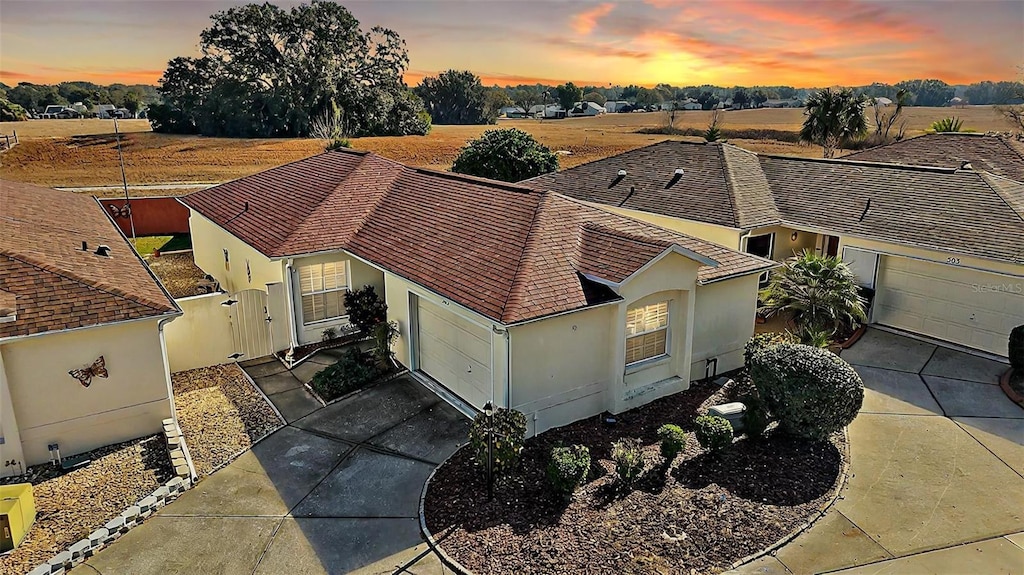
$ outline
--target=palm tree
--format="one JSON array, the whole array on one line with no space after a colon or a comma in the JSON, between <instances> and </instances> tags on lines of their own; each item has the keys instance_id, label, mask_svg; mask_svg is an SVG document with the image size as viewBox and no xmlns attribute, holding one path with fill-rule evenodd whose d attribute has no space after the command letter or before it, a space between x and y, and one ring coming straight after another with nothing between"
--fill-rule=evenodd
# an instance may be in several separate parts
<instances>
[{"instance_id":1,"label":"palm tree","mask_svg":"<svg viewBox=\"0 0 1024 575\"><path fill-rule=\"evenodd\" d=\"M862 135L868 130L863 109L864 103L862 98L856 95L849 89L834 91L830 89L823 89L808 98L805 108L806 118L799 134L801 140L823 146L823 157L832 158L844 139Z\"/></svg>"},{"instance_id":2,"label":"palm tree","mask_svg":"<svg viewBox=\"0 0 1024 575\"><path fill-rule=\"evenodd\" d=\"M801 255L788 259L782 268L774 271L769 286L760 293L761 307L759 311L768 317L785 312L791 313L798 335L803 339L825 331L831 336L851 329L859 322L866 321L865 300L860 296L854 276L846 264L834 257L818 255L805 250Z\"/></svg>"}]
</instances>

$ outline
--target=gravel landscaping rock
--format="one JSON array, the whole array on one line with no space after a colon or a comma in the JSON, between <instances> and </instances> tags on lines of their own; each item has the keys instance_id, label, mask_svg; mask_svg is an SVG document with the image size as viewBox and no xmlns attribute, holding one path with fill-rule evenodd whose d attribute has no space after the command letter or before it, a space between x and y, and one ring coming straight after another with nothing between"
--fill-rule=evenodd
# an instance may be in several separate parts
<instances>
[{"instance_id":1,"label":"gravel landscaping rock","mask_svg":"<svg viewBox=\"0 0 1024 575\"><path fill-rule=\"evenodd\" d=\"M185 371L171 374L178 420L197 473L201 479L267 434L283 425L276 413L235 364L222 365Z\"/></svg>"},{"instance_id":2,"label":"gravel landscaping rock","mask_svg":"<svg viewBox=\"0 0 1024 575\"><path fill-rule=\"evenodd\" d=\"M800 526L829 502L839 486L846 450L842 434L821 442L802 440L770 432L759 441L741 437L719 455L703 451L692 434L671 469L664 468L655 431L664 423L675 423L692 433L694 419L711 405L731 400L737 390L716 388L713 384L696 384L689 390L616 416L614 425L596 417L550 431L528 441L515 473L497 482L494 501L487 502L484 472L474 463L470 450L465 447L439 468L429 487L424 504L427 525L445 552L477 575L515 573L719 573L738 560L771 545ZM576 444L588 446L593 462L586 482L569 501L552 488L545 474L551 448ZM630 492L616 486L614 465L609 458L611 442L632 436L642 440L647 469Z\"/></svg>"},{"instance_id":3,"label":"gravel landscaping rock","mask_svg":"<svg viewBox=\"0 0 1024 575\"><path fill-rule=\"evenodd\" d=\"M178 298L201 295L209 292L199 286L198 282L204 279L206 274L195 265L192 252L176 254L165 254L158 257L147 257L146 262L168 290L172 297Z\"/></svg>"},{"instance_id":4,"label":"gravel landscaping rock","mask_svg":"<svg viewBox=\"0 0 1024 575\"><path fill-rule=\"evenodd\" d=\"M37 512L36 521L23 543L13 551L0 557L0 575L23 575L105 525L109 521L120 516L124 509L150 494L173 475L162 435L156 435L98 449L87 455L92 461L87 465L66 472L49 464L29 468L29 480L32 484Z\"/></svg>"}]
</instances>

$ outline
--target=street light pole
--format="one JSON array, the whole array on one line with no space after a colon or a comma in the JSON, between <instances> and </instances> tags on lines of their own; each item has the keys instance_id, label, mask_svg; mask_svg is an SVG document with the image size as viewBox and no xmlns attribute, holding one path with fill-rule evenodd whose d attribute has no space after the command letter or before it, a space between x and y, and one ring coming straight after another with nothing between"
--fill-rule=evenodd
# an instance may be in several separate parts
<instances>
[{"instance_id":1,"label":"street light pole","mask_svg":"<svg viewBox=\"0 0 1024 575\"><path fill-rule=\"evenodd\" d=\"M486 418L487 452L487 473L488 501L493 500L493 449L494 445L493 430L493 405L489 400L484 407L484 413Z\"/></svg>"}]
</instances>

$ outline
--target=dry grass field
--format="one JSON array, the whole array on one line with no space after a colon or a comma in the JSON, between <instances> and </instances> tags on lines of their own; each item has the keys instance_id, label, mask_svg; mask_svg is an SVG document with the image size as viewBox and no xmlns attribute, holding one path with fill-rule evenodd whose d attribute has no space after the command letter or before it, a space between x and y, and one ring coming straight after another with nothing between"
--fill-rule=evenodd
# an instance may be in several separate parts
<instances>
[{"instance_id":1,"label":"dry grass field","mask_svg":"<svg viewBox=\"0 0 1024 575\"><path fill-rule=\"evenodd\" d=\"M127 133L122 140L128 184L194 183L227 181L318 153L323 149L321 142L305 139L232 139L156 134L149 131L144 119L118 123ZM119 185L120 175L111 121L96 120L49 120L0 124L0 133L9 133L12 126L17 129L22 144L0 155L0 177L50 186L67 187ZM515 127L528 131L549 148L570 153L561 157L562 167L569 167L662 140L667 136L636 133L642 128L668 125L668 113L634 113L551 121L529 120L500 120L497 127ZM351 140L354 149L369 150L413 166L449 169L462 145L494 126L435 126L428 136L360 138ZM965 129L976 131L1006 130L1008 126L991 107L957 108L907 108L908 135L920 135L934 120L953 114L963 119ZM722 113L722 128L797 131L802 121L802 109L762 109ZM776 141L733 139L733 143L758 152L821 157L820 148ZM690 111L678 114L676 128L705 128L711 112ZM162 189L158 195L173 193Z\"/></svg>"}]
</instances>

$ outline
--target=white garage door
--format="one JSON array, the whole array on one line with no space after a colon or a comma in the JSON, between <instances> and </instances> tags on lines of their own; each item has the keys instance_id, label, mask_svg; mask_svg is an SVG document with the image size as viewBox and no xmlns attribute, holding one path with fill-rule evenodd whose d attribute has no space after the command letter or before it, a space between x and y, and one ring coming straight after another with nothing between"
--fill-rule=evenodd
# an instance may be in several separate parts
<instances>
[{"instance_id":1,"label":"white garage door","mask_svg":"<svg viewBox=\"0 0 1024 575\"><path fill-rule=\"evenodd\" d=\"M1008 334L1014 326L1024 324L1024 279L994 274L948 265L892 256L882 256L880 263L877 290L872 321L883 324L1000 355L1006 356Z\"/></svg>"},{"instance_id":2,"label":"white garage door","mask_svg":"<svg viewBox=\"0 0 1024 575\"><path fill-rule=\"evenodd\" d=\"M491 400L491 346L489 329L464 319L452 311L420 299L418 316L419 330L418 344L419 348L418 369L428 375L477 409L482 409L485 403Z\"/></svg>"}]
</instances>

